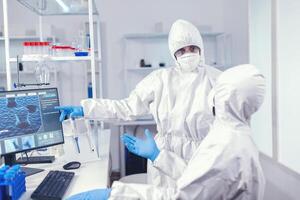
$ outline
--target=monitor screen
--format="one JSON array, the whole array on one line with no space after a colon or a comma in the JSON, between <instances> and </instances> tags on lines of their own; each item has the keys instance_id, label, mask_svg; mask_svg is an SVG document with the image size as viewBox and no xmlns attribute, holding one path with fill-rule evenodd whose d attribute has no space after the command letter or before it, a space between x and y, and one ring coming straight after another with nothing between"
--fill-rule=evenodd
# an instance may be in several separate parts
<instances>
[{"instance_id":1,"label":"monitor screen","mask_svg":"<svg viewBox=\"0 0 300 200\"><path fill-rule=\"evenodd\" d=\"M45 89L28 90L8 91L0 91L0 155L20 152L64 143L64 139L63 135L62 126L59 120L59 111L54 109L55 106L59 106L59 102L58 93L56 88L49 88Z\"/></svg>"}]
</instances>

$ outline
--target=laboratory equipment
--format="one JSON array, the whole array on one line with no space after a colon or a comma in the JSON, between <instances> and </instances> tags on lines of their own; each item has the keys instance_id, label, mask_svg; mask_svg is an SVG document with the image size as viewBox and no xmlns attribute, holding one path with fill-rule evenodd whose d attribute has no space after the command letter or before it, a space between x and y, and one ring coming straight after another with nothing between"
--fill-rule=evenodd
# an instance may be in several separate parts
<instances>
[{"instance_id":1,"label":"laboratory equipment","mask_svg":"<svg viewBox=\"0 0 300 200\"><path fill-rule=\"evenodd\" d=\"M146 60L142 59L140 61L140 67L144 67L145 65L145 61Z\"/></svg>"},{"instance_id":2,"label":"laboratory equipment","mask_svg":"<svg viewBox=\"0 0 300 200\"><path fill-rule=\"evenodd\" d=\"M36 82L39 83L49 83L50 79L50 70L48 64L43 60L42 60L38 62L35 69Z\"/></svg>"},{"instance_id":3,"label":"laboratory equipment","mask_svg":"<svg viewBox=\"0 0 300 200\"><path fill-rule=\"evenodd\" d=\"M78 130L76 126L76 119L78 119L84 116L83 109L81 106L61 106L59 107L55 107L56 110L60 110L61 111L61 115L60 116L59 121L62 122L67 118L69 118L68 121L70 123L71 127L71 134L67 136L72 136L74 140L74 143L78 153L80 153L79 139L79 135ZM87 128L87 132L86 132L90 148L93 152L95 149L95 144L93 143L92 132L92 128L89 120L84 120L86 128ZM99 158L99 153L97 150L97 154Z\"/></svg>"},{"instance_id":4,"label":"laboratory equipment","mask_svg":"<svg viewBox=\"0 0 300 200\"><path fill-rule=\"evenodd\" d=\"M75 56L88 56L89 52L81 51L76 51L78 52L74 52Z\"/></svg>"},{"instance_id":5,"label":"laboratory equipment","mask_svg":"<svg viewBox=\"0 0 300 200\"><path fill-rule=\"evenodd\" d=\"M160 62L159 65L159 67L165 67L166 64L164 62Z\"/></svg>"},{"instance_id":6,"label":"laboratory equipment","mask_svg":"<svg viewBox=\"0 0 300 200\"><path fill-rule=\"evenodd\" d=\"M50 42L42 42L30 41L27 41L23 42L23 48L24 48L23 52L23 56L25 57L45 56L49 55Z\"/></svg>"},{"instance_id":7,"label":"laboratory equipment","mask_svg":"<svg viewBox=\"0 0 300 200\"><path fill-rule=\"evenodd\" d=\"M76 126L75 119L71 119L73 118L69 119L71 120L71 124L73 135L74 142L76 146L78 154L79 153L80 153L79 141L78 140L78 135Z\"/></svg>"},{"instance_id":8,"label":"laboratory equipment","mask_svg":"<svg viewBox=\"0 0 300 200\"><path fill-rule=\"evenodd\" d=\"M0 150L0 155L4 156L5 164L10 165L17 163L15 153L24 152L40 148L43 148L64 143L63 133L61 123L59 123L58 119L60 115L59 111L54 109L57 106L59 106L59 100L57 88L48 88L46 89L25 90L11 91L0 91L0 110L1 108L0 117L1 121L0 126L0 145L3 147ZM23 169L27 172L26 168Z\"/></svg>"},{"instance_id":9,"label":"laboratory equipment","mask_svg":"<svg viewBox=\"0 0 300 200\"><path fill-rule=\"evenodd\" d=\"M0 168L0 200L18 200L21 196L26 190L26 188L25 173L21 170L20 165L15 165L11 167L5 165Z\"/></svg>"},{"instance_id":10,"label":"laboratory equipment","mask_svg":"<svg viewBox=\"0 0 300 200\"><path fill-rule=\"evenodd\" d=\"M91 125L90 120L85 120L85 124L87 129L87 136L91 151L94 151L96 149L97 156L99 157L99 149L97 148L96 147L95 143L92 141L94 141L92 135L92 129ZM96 141L98 141L98 138L96 138ZM98 136L98 134L95 135Z\"/></svg>"},{"instance_id":11,"label":"laboratory equipment","mask_svg":"<svg viewBox=\"0 0 300 200\"><path fill-rule=\"evenodd\" d=\"M93 96L92 84L93 83L89 82L88 87L88 98L92 98Z\"/></svg>"},{"instance_id":12,"label":"laboratory equipment","mask_svg":"<svg viewBox=\"0 0 300 200\"><path fill-rule=\"evenodd\" d=\"M39 64L37 65L35 75L36 75L37 83L21 83L20 80L20 71L23 71L23 65L19 60L19 56L17 56L17 83L15 83L13 84L14 88L19 88L29 86L39 86L50 85L49 80L49 79L50 74L48 66L45 63L44 66L40 66L43 64ZM44 60L43 62L45 62Z\"/></svg>"},{"instance_id":13,"label":"laboratory equipment","mask_svg":"<svg viewBox=\"0 0 300 200\"><path fill-rule=\"evenodd\" d=\"M75 174L74 172L56 171L50 171L44 179L32 194L31 197L32 199L45 200L61 200L63 196L71 182Z\"/></svg>"},{"instance_id":14,"label":"laboratory equipment","mask_svg":"<svg viewBox=\"0 0 300 200\"><path fill-rule=\"evenodd\" d=\"M89 120L82 118L75 117L71 117L67 120L65 120L63 121L65 128L68 127L65 131L65 137L72 137L74 145L75 148L78 153L81 153L80 147L80 143L79 141L80 137L86 135L90 149L90 150L94 152L96 150L97 155L99 158L99 152L97 147L96 149L96 145L94 141L98 141L97 134L95 134L95 139L93 136L93 128ZM85 123L84 124L84 126L80 126L81 122ZM86 129L87 130L83 130L82 127L85 127Z\"/></svg>"},{"instance_id":15,"label":"laboratory equipment","mask_svg":"<svg viewBox=\"0 0 300 200\"><path fill-rule=\"evenodd\" d=\"M74 56L74 51L75 53L76 48L66 45L54 45L50 48L52 48L52 55L55 56Z\"/></svg>"},{"instance_id":16,"label":"laboratory equipment","mask_svg":"<svg viewBox=\"0 0 300 200\"><path fill-rule=\"evenodd\" d=\"M139 66L143 68L144 67L152 67L152 65L150 64L146 64L144 59L141 59L140 62Z\"/></svg>"}]
</instances>

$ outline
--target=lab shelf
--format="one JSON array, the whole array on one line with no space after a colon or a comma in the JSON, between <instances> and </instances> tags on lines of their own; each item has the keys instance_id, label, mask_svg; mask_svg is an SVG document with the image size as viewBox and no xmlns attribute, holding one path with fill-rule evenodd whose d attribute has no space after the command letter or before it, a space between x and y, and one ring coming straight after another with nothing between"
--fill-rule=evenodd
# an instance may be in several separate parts
<instances>
[{"instance_id":1,"label":"lab shelf","mask_svg":"<svg viewBox=\"0 0 300 200\"><path fill-rule=\"evenodd\" d=\"M69 56L65 57L61 56L51 56L53 57L42 58L42 59L38 57L33 57L31 58L27 57L18 59L23 62L37 62L42 60L49 61L91 61L91 56L81 56L83 57L77 56L79 57L73 56ZM10 58L9 61L12 62L17 62L17 58ZM96 61L99 61L99 59L96 59Z\"/></svg>"},{"instance_id":2,"label":"lab shelf","mask_svg":"<svg viewBox=\"0 0 300 200\"><path fill-rule=\"evenodd\" d=\"M6 36L11 41L17 40L17 43L23 40L38 40L57 41L52 37L50 39L43 36L43 21L44 16L84 15L88 17L88 23L86 23L86 27L89 31L85 32L90 34L90 47L91 51L89 56L84 57L68 56L46 56L28 57L26 56L22 57L22 52L20 49L10 54L10 42L7 42L4 37L0 37L0 42L4 41L5 54L1 54L5 56L5 67L8 74L6 81L7 89L11 91L12 84L11 73L10 75L11 64L17 62L16 56L20 55L19 60L22 62L37 62L42 60L54 62L55 61L60 62L71 61L80 62L87 61L92 71L96 71L96 64L99 69L99 74L102 74L101 49L100 18L96 6L95 0L15 0L18 2L27 9L28 9L37 14L39 19L39 33L38 37L34 36L33 37L27 36L26 37L20 36L14 37ZM103 86L103 77L99 77L100 81L97 85L96 80L96 73L91 73L91 79L93 91L93 98L102 97ZM9 33L8 12L8 0L2 0L3 6L3 21L4 33ZM88 82L87 72L83 75L86 83L86 87L87 89ZM11 42L11 44L16 44L16 42ZM57 77L54 77L57 83ZM95 49L98 50L96 55ZM97 37L97 41L95 41L95 37Z\"/></svg>"},{"instance_id":3,"label":"lab shelf","mask_svg":"<svg viewBox=\"0 0 300 200\"><path fill-rule=\"evenodd\" d=\"M87 74L92 74L92 72L91 71L87 71ZM94 73L99 74L99 72L97 71Z\"/></svg>"},{"instance_id":4,"label":"lab shelf","mask_svg":"<svg viewBox=\"0 0 300 200\"><path fill-rule=\"evenodd\" d=\"M10 36L9 39L12 40L39 40L39 37L37 36ZM0 41L4 41L6 39L4 37L0 37Z\"/></svg>"},{"instance_id":5,"label":"lab shelf","mask_svg":"<svg viewBox=\"0 0 300 200\"><path fill-rule=\"evenodd\" d=\"M168 38L168 34L166 33L137 33L133 34L126 34L124 35L124 39L164 39ZM215 37L223 34L225 33L219 32L201 32L201 35L203 36L210 37L208 36Z\"/></svg>"},{"instance_id":6,"label":"lab shelf","mask_svg":"<svg viewBox=\"0 0 300 200\"><path fill-rule=\"evenodd\" d=\"M88 0L16 0L19 2L23 5L37 14L41 16L63 15L87 15L88 13ZM96 6L95 1L93 0L93 14L97 15L98 13Z\"/></svg>"},{"instance_id":7,"label":"lab shelf","mask_svg":"<svg viewBox=\"0 0 300 200\"><path fill-rule=\"evenodd\" d=\"M125 87L125 92L124 96L128 96L130 94L131 90L135 88L135 85L139 83L146 76L153 71L161 69L163 67L159 67L159 63L164 63L166 67L174 66L174 61L169 52L168 41L168 33L155 33L130 33L123 35L123 55L124 79L127 80ZM217 67L222 70L231 65L231 35L223 32L207 32L201 32L202 37L205 48L206 64ZM149 68L141 68L139 67L142 60L147 64L151 64L153 66Z\"/></svg>"},{"instance_id":8,"label":"lab shelf","mask_svg":"<svg viewBox=\"0 0 300 200\"><path fill-rule=\"evenodd\" d=\"M168 37L168 34L162 33L138 33L136 34L128 34L124 35L124 38L127 39L152 39L157 38L155 39L163 38L161 39L166 38Z\"/></svg>"},{"instance_id":9,"label":"lab shelf","mask_svg":"<svg viewBox=\"0 0 300 200\"><path fill-rule=\"evenodd\" d=\"M23 71L19 73L21 74L20 75L24 74L28 75L32 75L36 72L30 71L25 71L27 72ZM1 77L2 76L6 76L7 73L5 72L0 72ZM11 75L17 75L17 72L12 72Z\"/></svg>"},{"instance_id":10,"label":"lab shelf","mask_svg":"<svg viewBox=\"0 0 300 200\"><path fill-rule=\"evenodd\" d=\"M160 69L162 68L154 67L145 67L143 68L139 67L141 68L135 67L137 68L126 68L126 70L131 71L151 71Z\"/></svg>"},{"instance_id":11,"label":"lab shelf","mask_svg":"<svg viewBox=\"0 0 300 200\"><path fill-rule=\"evenodd\" d=\"M35 75L35 71L20 71L19 74L21 75ZM0 76L6 76L7 73L4 71L0 71ZM14 72L11 72L11 75L17 75L18 74L15 70ZM59 71L50 71L50 73L59 73Z\"/></svg>"}]
</instances>

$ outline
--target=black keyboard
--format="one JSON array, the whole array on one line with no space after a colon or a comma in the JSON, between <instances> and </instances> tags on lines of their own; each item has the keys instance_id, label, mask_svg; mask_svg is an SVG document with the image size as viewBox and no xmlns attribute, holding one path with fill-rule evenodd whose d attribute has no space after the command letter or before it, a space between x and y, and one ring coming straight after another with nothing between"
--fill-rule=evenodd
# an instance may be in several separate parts
<instances>
[{"instance_id":1,"label":"black keyboard","mask_svg":"<svg viewBox=\"0 0 300 200\"><path fill-rule=\"evenodd\" d=\"M62 198L66 191L75 173L74 172L56 171L50 171L44 179L32 194L31 197L32 199L41 200L62 200Z\"/></svg>"}]
</instances>

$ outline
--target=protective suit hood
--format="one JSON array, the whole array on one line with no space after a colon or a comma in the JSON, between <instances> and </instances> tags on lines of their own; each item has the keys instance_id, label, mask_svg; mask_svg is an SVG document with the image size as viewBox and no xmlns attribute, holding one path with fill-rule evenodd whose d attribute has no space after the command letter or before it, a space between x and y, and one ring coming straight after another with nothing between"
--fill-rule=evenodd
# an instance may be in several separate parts
<instances>
[{"instance_id":1,"label":"protective suit hood","mask_svg":"<svg viewBox=\"0 0 300 200\"><path fill-rule=\"evenodd\" d=\"M251 65L247 64L231 68L222 73L218 79L216 85L210 93L209 98L209 106L215 105L216 118L220 121L232 122L236 125L241 122L248 124L250 120L251 115L256 112L261 105L264 99L265 89L265 81L264 76L260 73L258 69Z\"/></svg>"},{"instance_id":2,"label":"protective suit hood","mask_svg":"<svg viewBox=\"0 0 300 200\"><path fill-rule=\"evenodd\" d=\"M204 51L203 41L201 36L198 30L194 25L187 21L183 20L179 20L175 21L172 26L169 33L168 44L169 42L169 48L171 55L175 61L178 67L178 63L175 56L175 52L184 47L192 45L199 47L201 51L199 63L199 65L203 65L205 64Z\"/></svg>"}]
</instances>

